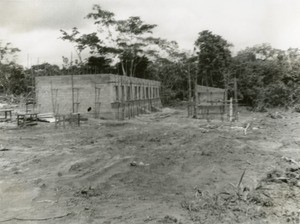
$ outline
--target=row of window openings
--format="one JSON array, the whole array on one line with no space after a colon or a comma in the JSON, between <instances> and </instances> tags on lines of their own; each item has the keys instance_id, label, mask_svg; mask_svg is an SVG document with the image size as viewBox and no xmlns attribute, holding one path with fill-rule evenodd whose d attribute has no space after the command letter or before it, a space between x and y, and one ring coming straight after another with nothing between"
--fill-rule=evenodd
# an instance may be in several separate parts
<instances>
[{"instance_id":1,"label":"row of window openings","mask_svg":"<svg viewBox=\"0 0 300 224\"><path fill-rule=\"evenodd\" d=\"M115 91L116 101L125 100L126 98L127 102L129 100L149 99L159 98L159 88L155 87L140 87L136 86L133 88L134 92L133 93L133 98L132 95L131 87L127 85L127 89L126 96L125 95L125 87L123 86L121 86L121 93L119 90L119 86L115 86Z\"/></svg>"}]
</instances>

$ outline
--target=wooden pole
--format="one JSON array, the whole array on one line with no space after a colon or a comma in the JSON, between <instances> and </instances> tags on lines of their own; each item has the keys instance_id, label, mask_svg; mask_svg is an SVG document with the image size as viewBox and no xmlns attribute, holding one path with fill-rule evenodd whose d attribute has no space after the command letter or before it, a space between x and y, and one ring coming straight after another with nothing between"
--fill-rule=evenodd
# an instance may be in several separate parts
<instances>
[{"instance_id":1,"label":"wooden pole","mask_svg":"<svg viewBox=\"0 0 300 224\"><path fill-rule=\"evenodd\" d=\"M52 106L52 110L55 115L56 111L54 103L53 88L52 79L50 83L51 87L51 98Z\"/></svg>"},{"instance_id":2,"label":"wooden pole","mask_svg":"<svg viewBox=\"0 0 300 224\"><path fill-rule=\"evenodd\" d=\"M191 98L192 94L191 89L191 77L190 68L190 64L188 64L188 89L189 87L188 92L188 117L192 116L191 115Z\"/></svg>"},{"instance_id":3,"label":"wooden pole","mask_svg":"<svg viewBox=\"0 0 300 224\"><path fill-rule=\"evenodd\" d=\"M122 115L121 119L124 120L125 118L125 101L124 103L125 99L126 91L125 86L123 82L123 77L121 77L121 98L122 96L121 101L121 111L122 109L121 115L122 113L121 117Z\"/></svg>"},{"instance_id":4,"label":"wooden pole","mask_svg":"<svg viewBox=\"0 0 300 224\"><path fill-rule=\"evenodd\" d=\"M97 107L97 86L95 81L94 85L95 83L94 89L96 90L94 92L95 96L95 100L94 98L95 103L94 108L95 106L94 111L94 117L97 118L98 118L97 113L98 108Z\"/></svg>"},{"instance_id":5,"label":"wooden pole","mask_svg":"<svg viewBox=\"0 0 300 224\"><path fill-rule=\"evenodd\" d=\"M235 76L234 81L234 110L235 120L238 121L238 103L237 88L237 80Z\"/></svg>"},{"instance_id":6,"label":"wooden pole","mask_svg":"<svg viewBox=\"0 0 300 224\"><path fill-rule=\"evenodd\" d=\"M230 100L229 111L229 121L232 122L233 120L233 100L231 96Z\"/></svg>"},{"instance_id":7,"label":"wooden pole","mask_svg":"<svg viewBox=\"0 0 300 224\"><path fill-rule=\"evenodd\" d=\"M197 85L197 75L196 75L194 83L194 100L195 98L194 102L195 100L194 104L195 118L198 119L198 100Z\"/></svg>"},{"instance_id":8,"label":"wooden pole","mask_svg":"<svg viewBox=\"0 0 300 224\"><path fill-rule=\"evenodd\" d=\"M226 117L227 115L227 120L229 116L228 103L228 83L226 79L225 81L225 85L224 100L224 113Z\"/></svg>"},{"instance_id":9,"label":"wooden pole","mask_svg":"<svg viewBox=\"0 0 300 224\"><path fill-rule=\"evenodd\" d=\"M57 128L58 122L58 116L60 115L54 115L55 117L55 128Z\"/></svg>"},{"instance_id":10,"label":"wooden pole","mask_svg":"<svg viewBox=\"0 0 300 224\"><path fill-rule=\"evenodd\" d=\"M63 123L63 127L65 130L65 115L62 115Z\"/></svg>"},{"instance_id":11,"label":"wooden pole","mask_svg":"<svg viewBox=\"0 0 300 224\"><path fill-rule=\"evenodd\" d=\"M31 83L32 87L31 91L33 95L33 97L35 97L34 101L35 100L36 102L36 97L35 90L36 92L35 86L36 88L35 82L35 78L33 70L33 68L31 68L31 72L32 84Z\"/></svg>"},{"instance_id":12,"label":"wooden pole","mask_svg":"<svg viewBox=\"0 0 300 224\"><path fill-rule=\"evenodd\" d=\"M72 70L71 73L71 81L72 95L72 113L76 112L75 111L74 104L74 80Z\"/></svg>"}]
</instances>

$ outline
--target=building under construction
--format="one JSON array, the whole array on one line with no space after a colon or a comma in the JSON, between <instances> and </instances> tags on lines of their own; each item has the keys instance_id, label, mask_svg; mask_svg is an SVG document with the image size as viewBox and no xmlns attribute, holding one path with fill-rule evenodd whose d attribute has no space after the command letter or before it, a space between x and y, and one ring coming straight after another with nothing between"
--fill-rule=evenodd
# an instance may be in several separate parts
<instances>
[{"instance_id":1,"label":"building under construction","mask_svg":"<svg viewBox=\"0 0 300 224\"><path fill-rule=\"evenodd\" d=\"M194 91L194 98L193 102L189 102L188 108L188 112L189 116L192 116L196 118L205 119L209 120L218 117L220 117L222 121L226 118L223 116L227 116L229 121L238 120L238 106L236 80L234 80L234 99L228 96L228 91L225 89L205 86L197 85Z\"/></svg>"},{"instance_id":2,"label":"building under construction","mask_svg":"<svg viewBox=\"0 0 300 224\"><path fill-rule=\"evenodd\" d=\"M132 77L109 74L91 74L86 75L73 75L51 76L39 76L35 78L36 105L39 112L44 113L52 112L55 114L61 114L78 113L104 119L121 119L130 118L140 114L156 111L161 109L160 90L160 82Z\"/></svg>"}]
</instances>

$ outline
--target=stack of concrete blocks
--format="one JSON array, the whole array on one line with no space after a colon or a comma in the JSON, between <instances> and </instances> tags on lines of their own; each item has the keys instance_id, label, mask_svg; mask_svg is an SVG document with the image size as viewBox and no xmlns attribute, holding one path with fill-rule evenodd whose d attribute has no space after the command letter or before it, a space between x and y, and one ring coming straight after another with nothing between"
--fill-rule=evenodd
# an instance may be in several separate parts
<instances>
[{"instance_id":1,"label":"stack of concrete blocks","mask_svg":"<svg viewBox=\"0 0 300 224\"><path fill-rule=\"evenodd\" d=\"M47 113L52 112L55 114L60 114L79 113L87 116L106 119L121 119L130 118L140 114L161 109L160 90L160 82L132 77L107 74L88 74L86 75L74 75L52 76L39 76L35 78L35 87L37 107L40 113Z\"/></svg>"}]
</instances>

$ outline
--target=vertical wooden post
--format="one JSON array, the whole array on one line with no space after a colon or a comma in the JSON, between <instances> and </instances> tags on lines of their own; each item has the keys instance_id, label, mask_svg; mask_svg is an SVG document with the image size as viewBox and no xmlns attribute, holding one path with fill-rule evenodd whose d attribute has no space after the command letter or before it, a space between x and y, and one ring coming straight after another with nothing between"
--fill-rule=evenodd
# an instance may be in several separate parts
<instances>
[{"instance_id":1,"label":"vertical wooden post","mask_svg":"<svg viewBox=\"0 0 300 224\"><path fill-rule=\"evenodd\" d=\"M195 105L194 103L195 118L198 119L198 100L197 85L197 76L196 74L194 85L194 96L195 102L194 101Z\"/></svg>"},{"instance_id":2,"label":"vertical wooden post","mask_svg":"<svg viewBox=\"0 0 300 224\"><path fill-rule=\"evenodd\" d=\"M206 119L208 123L209 121L209 106L207 104L206 109L205 113L206 111Z\"/></svg>"},{"instance_id":3,"label":"vertical wooden post","mask_svg":"<svg viewBox=\"0 0 300 224\"><path fill-rule=\"evenodd\" d=\"M62 116L63 122L63 127L65 130L65 115Z\"/></svg>"},{"instance_id":4,"label":"vertical wooden post","mask_svg":"<svg viewBox=\"0 0 300 224\"><path fill-rule=\"evenodd\" d=\"M130 119L134 117L133 105L134 95L134 90L132 81L131 74L128 76L130 76L129 80L130 78Z\"/></svg>"},{"instance_id":5,"label":"vertical wooden post","mask_svg":"<svg viewBox=\"0 0 300 224\"><path fill-rule=\"evenodd\" d=\"M231 96L230 100L229 111L229 121L232 122L233 120L233 100Z\"/></svg>"},{"instance_id":6,"label":"vertical wooden post","mask_svg":"<svg viewBox=\"0 0 300 224\"><path fill-rule=\"evenodd\" d=\"M74 82L73 73L71 70L71 81L72 95L72 113L76 112L75 111L74 104Z\"/></svg>"},{"instance_id":7,"label":"vertical wooden post","mask_svg":"<svg viewBox=\"0 0 300 224\"><path fill-rule=\"evenodd\" d=\"M56 113L54 103L53 88L52 79L50 82L51 94L51 96L52 110L54 114ZM26 106L26 113L27 111L27 104Z\"/></svg>"},{"instance_id":8,"label":"vertical wooden post","mask_svg":"<svg viewBox=\"0 0 300 224\"><path fill-rule=\"evenodd\" d=\"M95 85L94 89L95 87L95 97L94 102L95 100L94 109L94 118L98 118L97 113L97 87L96 82L94 83Z\"/></svg>"},{"instance_id":9,"label":"vertical wooden post","mask_svg":"<svg viewBox=\"0 0 300 224\"><path fill-rule=\"evenodd\" d=\"M190 68L190 64L188 64L188 89L189 87L188 92L188 117L192 116L191 115L191 98L192 94L191 89L191 77Z\"/></svg>"},{"instance_id":10,"label":"vertical wooden post","mask_svg":"<svg viewBox=\"0 0 300 224\"><path fill-rule=\"evenodd\" d=\"M79 127L80 125L80 113L78 113L77 116L77 121Z\"/></svg>"},{"instance_id":11,"label":"vertical wooden post","mask_svg":"<svg viewBox=\"0 0 300 224\"><path fill-rule=\"evenodd\" d=\"M58 118L58 115L55 115L55 128L57 128L58 119L57 121Z\"/></svg>"},{"instance_id":12,"label":"vertical wooden post","mask_svg":"<svg viewBox=\"0 0 300 224\"><path fill-rule=\"evenodd\" d=\"M224 114L227 118L228 116L228 85L226 82L225 86L224 99L224 106L223 104L224 110Z\"/></svg>"},{"instance_id":13,"label":"vertical wooden post","mask_svg":"<svg viewBox=\"0 0 300 224\"><path fill-rule=\"evenodd\" d=\"M121 92L121 106L120 104L121 108L121 116L120 114L121 118L119 119L124 120L125 114L125 107L124 103L125 97L125 93L126 89L125 91L125 86L123 82L123 77L119 77L121 78L121 90L120 88Z\"/></svg>"},{"instance_id":14,"label":"vertical wooden post","mask_svg":"<svg viewBox=\"0 0 300 224\"><path fill-rule=\"evenodd\" d=\"M219 109L220 109L220 113L221 117L220 116L222 123L224 120L224 116L223 118L224 114L224 108L222 104Z\"/></svg>"},{"instance_id":15,"label":"vertical wooden post","mask_svg":"<svg viewBox=\"0 0 300 224\"><path fill-rule=\"evenodd\" d=\"M235 120L238 121L238 103L237 88L237 80L235 76L234 81L234 110Z\"/></svg>"},{"instance_id":16,"label":"vertical wooden post","mask_svg":"<svg viewBox=\"0 0 300 224\"><path fill-rule=\"evenodd\" d=\"M118 104L117 115L117 119L120 120L120 104L121 98L120 100L121 94L121 90L122 92L121 87L120 81L120 77L118 74L117 78L118 76L118 102L117 106Z\"/></svg>"}]
</instances>

